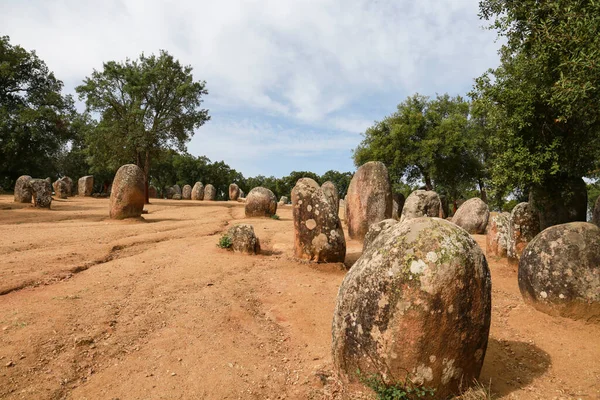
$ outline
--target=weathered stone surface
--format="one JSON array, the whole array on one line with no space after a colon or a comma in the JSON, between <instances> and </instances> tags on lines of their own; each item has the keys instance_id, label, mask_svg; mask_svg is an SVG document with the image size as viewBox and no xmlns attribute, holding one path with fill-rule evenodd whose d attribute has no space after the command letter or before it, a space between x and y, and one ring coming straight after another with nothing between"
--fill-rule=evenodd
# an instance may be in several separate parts
<instances>
[{"instance_id":1,"label":"weathered stone surface","mask_svg":"<svg viewBox=\"0 0 600 400\"><path fill-rule=\"evenodd\" d=\"M486 236L486 254L489 258L491 256L506 257L507 255L507 250L509 235L509 222L511 214L507 212L493 215L489 219Z\"/></svg>"},{"instance_id":2,"label":"weathered stone surface","mask_svg":"<svg viewBox=\"0 0 600 400\"><path fill-rule=\"evenodd\" d=\"M14 202L19 203L31 203L32 199L32 190L30 184L31 176L23 175L18 178L15 184L14 193Z\"/></svg>"},{"instance_id":3,"label":"weathered stone surface","mask_svg":"<svg viewBox=\"0 0 600 400\"><path fill-rule=\"evenodd\" d=\"M333 321L332 343L334 366L344 381L357 381L356 370L367 376L373 373L380 373L387 379L408 376L416 384L435 389L435 398L444 399L459 392L460 385L470 384L479 376L487 346L491 315L491 279L486 260L481 250L467 232L446 220L422 217L397 224L380 234L347 274L339 289Z\"/></svg>"},{"instance_id":4,"label":"weathered stone surface","mask_svg":"<svg viewBox=\"0 0 600 400\"><path fill-rule=\"evenodd\" d=\"M547 183L544 187L538 186L533 186L530 190L529 199L529 203L538 216L541 231L551 226L570 222L579 221L585 222L587 217L587 187L582 178L572 178L570 179L556 179Z\"/></svg>"},{"instance_id":5,"label":"weathered stone surface","mask_svg":"<svg viewBox=\"0 0 600 400\"><path fill-rule=\"evenodd\" d=\"M183 188L182 191L182 199L187 200L191 200L192 188L191 186L186 184Z\"/></svg>"},{"instance_id":6,"label":"weathered stone surface","mask_svg":"<svg viewBox=\"0 0 600 400\"><path fill-rule=\"evenodd\" d=\"M241 224L230 227L228 231L228 235L232 241L232 250L235 252L239 252L247 254L256 254L260 253L260 243L258 237L256 236L252 225L246 224Z\"/></svg>"},{"instance_id":7,"label":"weathered stone surface","mask_svg":"<svg viewBox=\"0 0 600 400\"><path fill-rule=\"evenodd\" d=\"M176 194L173 194L172 199L175 200L182 200L182 195L178 193L174 193Z\"/></svg>"},{"instance_id":8,"label":"weathered stone surface","mask_svg":"<svg viewBox=\"0 0 600 400\"><path fill-rule=\"evenodd\" d=\"M370 226L369 230L365 236L363 244L363 252L365 252L368 248L382 232L395 225L399 222L395 219L391 218L392 219L386 219L375 223Z\"/></svg>"},{"instance_id":9,"label":"weathered stone surface","mask_svg":"<svg viewBox=\"0 0 600 400\"><path fill-rule=\"evenodd\" d=\"M452 222L461 227L471 234L481 234L485 233L490 213L488 205L479 198L471 198L462 204L453 217Z\"/></svg>"},{"instance_id":10,"label":"weathered stone surface","mask_svg":"<svg viewBox=\"0 0 600 400\"><path fill-rule=\"evenodd\" d=\"M78 195L83 197L84 196L91 196L93 191L94 179L92 175L88 176L81 177L78 181Z\"/></svg>"},{"instance_id":11,"label":"weathered stone surface","mask_svg":"<svg viewBox=\"0 0 600 400\"><path fill-rule=\"evenodd\" d=\"M62 199L67 199L68 197L68 187L67 182L61 179L59 179L54 182L52 186L53 186L55 194L56 197Z\"/></svg>"},{"instance_id":12,"label":"weathered stone surface","mask_svg":"<svg viewBox=\"0 0 600 400\"><path fill-rule=\"evenodd\" d=\"M599 196L595 204L592 215L592 223L597 224L595 225L600 226L600 196Z\"/></svg>"},{"instance_id":13,"label":"weathered stone surface","mask_svg":"<svg viewBox=\"0 0 600 400\"><path fill-rule=\"evenodd\" d=\"M115 176L110 197L109 214L110 218L115 219L135 218L141 216L145 202L145 179L144 172L137 165L131 164L127 164L120 167Z\"/></svg>"},{"instance_id":14,"label":"weathered stone surface","mask_svg":"<svg viewBox=\"0 0 600 400\"><path fill-rule=\"evenodd\" d=\"M158 191L156 187L151 185L148 188L148 192L149 198L158 198Z\"/></svg>"},{"instance_id":15,"label":"weathered stone surface","mask_svg":"<svg viewBox=\"0 0 600 400\"><path fill-rule=\"evenodd\" d=\"M394 192L393 197L392 218L398 220L399 220L406 200L404 195L400 193L395 193Z\"/></svg>"},{"instance_id":16,"label":"weathered stone surface","mask_svg":"<svg viewBox=\"0 0 600 400\"><path fill-rule=\"evenodd\" d=\"M173 199L173 197L176 193L175 189L171 186L164 189L165 197L168 199Z\"/></svg>"},{"instance_id":17,"label":"weathered stone surface","mask_svg":"<svg viewBox=\"0 0 600 400\"><path fill-rule=\"evenodd\" d=\"M515 206L512 211L509 221L508 235L507 252L508 260L513 263L518 263L523 251L527 245L540 231L539 222L539 218L537 214L529 204L524 202Z\"/></svg>"},{"instance_id":18,"label":"weathered stone surface","mask_svg":"<svg viewBox=\"0 0 600 400\"><path fill-rule=\"evenodd\" d=\"M351 180L345 200L346 200L345 219L348 227L348 231L350 238L362 240L366 234L371 224L391 217L392 213L392 201L391 188L387 169L383 163L379 162L369 162L359 167Z\"/></svg>"},{"instance_id":19,"label":"weathered stone surface","mask_svg":"<svg viewBox=\"0 0 600 400\"><path fill-rule=\"evenodd\" d=\"M52 186L50 182L46 179L32 179L28 182L32 190L34 206L40 208L50 208L52 201Z\"/></svg>"},{"instance_id":20,"label":"weathered stone surface","mask_svg":"<svg viewBox=\"0 0 600 400\"><path fill-rule=\"evenodd\" d=\"M346 246L344 234L337 212L337 207L333 204L323 188L319 186L317 182L309 178L301 178L296 184L291 193L292 197L295 240L294 245L294 253L297 258L318 262L343 262L346 254Z\"/></svg>"},{"instance_id":21,"label":"weathered stone surface","mask_svg":"<svg viewBox=\"0 0 600 400\"><path fill-rule=\"evenodd\" d=\"M288 202L288 198L285 196L281 196L280 200L279 201L278 205L286 205Z\"/></svg>"},{"instance_id":22,"label":"weathered stone surface","mask_svg":"<svg viewBox=\"0 0 600 400\"><path fill-rule=\"evenodd\" d=\"M173 185L172 187L174 191L174 194L179 194L180 196L182 195L182 191L181 187L177 184Z\"/></svg>"},{"instance_id":23,"label":"weathered stone surface","mask_svg":"<svg viewBox=\"0 0 600 400\"><path fill-rule=\"evenodd\" d=\"M544 313L576 319L582 319L600 324L600 228L593 224L584 222L572 222L547 228L533 239L526 247L520 259L518 276L519 288L525 301Z\"/></svg>"},{"instance_id":24,"label":"weathered stone surface","mask_svg":"<svg viewBox=\"0 0 600 400\"><path fill-rule=\"evenodd\" d=\"M204 187L202 183L203 182L196 182L193 188L192 189L192 200L203 200L204 198Z\"/></svg>"},{"instance_id":25,"label":"weathered stone surface","mask_svg":"<svg viewBox=\"0 0 600 400\"><path fill-rule=\"evenodd\" d=\"M238 185L234 183L233 183L229 185L229 200L236 201L240 196L240 189Z\"/></svg>"},{"instance_id":26,"label":"weathered stone surface","mask_svg":"<svg viewBox=\"0 0 600 400\"><path fill-rule=\"evenodd\" d=\"M337 188L331 181L327 181L321 185L321 188L326 197L330 202L335 209L336 216L339 212L339 196Z\"/></svg>"},{"instance_id":27,"label":"weathered stone surface","mask_svg":"<svg viewBox=\"0 0 600 400\"><path fill-rule=\"evenodd\" d=\"M67 190L66 195L69 197L74 195L74 192L73 181L70 177L66 176L65 176L60 179L61 180L65 182L67 186Z\"/></svg>"},{"instance_id":28,"label":"weathered stone surface","mask_svg":"<svg viewBox=\"0 0 600 400\"><path fill-rule=\"evenodd\" d=\"M440 217L442 213L441 201L437 193L433 191L420 190L416 190L408 196L404 205L401 215L400 221L403 222L410 219L417 218L425 216L430 217Z\"/></svg>"},{"instance_id":29,"label":"weathered stone surface","mask_svg":"<svg viewBox=\"0 0 600 400\"><path fill-rule=\"evenodd\" d=\"M215 201L216 199L216 188L211 184L207 184L204 189L204 200L209 201Z\"/></svg>"},{"instance_id":30,"label":"weathered stone surface","mask_svg":"<svg viewBox=\"0 0 600 400\"><path fill-rule=\"evenodd\" d=\"M245 213L246 217L269 217L276 214L277 208L277 201L275 196L271 190L261 187L255 187L248 194L245 205Z\"/></svg>"}]
</instances>

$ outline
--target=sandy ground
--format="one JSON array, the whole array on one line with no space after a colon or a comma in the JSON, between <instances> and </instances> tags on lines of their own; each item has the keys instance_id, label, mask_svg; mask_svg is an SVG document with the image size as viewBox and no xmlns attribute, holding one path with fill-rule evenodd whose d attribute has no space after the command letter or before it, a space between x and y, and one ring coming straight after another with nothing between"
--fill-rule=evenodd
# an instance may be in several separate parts
<instances>
[{"instance_id":1,"label":"sandy ground","mask_svg":"<svg viewBox=\"0 0 600 400\"><path fill-rule=\"evenodd\" d=\"M245 219L242 203L154 200L142 220L108 221L108 199L76 198L54 201L50 212L12 203L12 196L0 195L0 398L59 399L326 399L336 390L331 378L331 319L338 288L345 274L344 264L315 265L293 260L293 226L290 206L279 208L280 219ZM600 326L542 314L524 304L518 291L516 268L499 259L489 259L493 283L493 307L491 335L481 379L499 399L600 399ZM221 232L230 225L242 222L253 224L265 251L259 256L242 256L215 247ZM360 256L361 244L349 240L346 264L350 265ZM476 236L479 245L485 248L485 237Z\"/></svg>"}]
</instances>

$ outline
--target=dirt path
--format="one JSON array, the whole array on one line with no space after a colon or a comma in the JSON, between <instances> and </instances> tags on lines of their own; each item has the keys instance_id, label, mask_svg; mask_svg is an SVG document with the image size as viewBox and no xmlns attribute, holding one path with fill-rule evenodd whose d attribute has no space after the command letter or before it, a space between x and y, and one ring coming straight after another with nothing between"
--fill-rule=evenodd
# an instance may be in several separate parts
<instances>
[{"instance_id":1,"label":"dirt path","mask_svg":"<svg viewBox=\"0 0 600 400\"><path fill-rule=\"evenodd\" d=\"M13 204L11 196L0 197L0 398L51 399L326 399L335 387L323 384L330 372L331 319L338 288L345 272L342 264L312 265L292 259L293 231L290 206L278 210L281 220L245 219L241 203L154 200L144 221L109 221L107 199L71 199L53 202L53 211L43 211ZM491 338L481 378L502 399L600 399L600 327L542 314L523 304L516 283L516 269L507 265L504 260L489 260L493 278L493 314ZM253 223L265 253L254 257L233 254L215 247L219 234L229 225L242 222ZM360 256L361 244L349 240L347 265ZM484 237L476 237L481 246L485 246Z\"/></svg>"}]
</instances>

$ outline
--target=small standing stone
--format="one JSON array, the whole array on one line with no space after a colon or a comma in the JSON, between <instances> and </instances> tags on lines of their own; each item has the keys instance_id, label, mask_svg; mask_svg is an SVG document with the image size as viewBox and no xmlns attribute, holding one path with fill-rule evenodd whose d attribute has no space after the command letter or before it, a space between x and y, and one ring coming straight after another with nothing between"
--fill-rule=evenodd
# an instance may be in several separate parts
<instances>
[{"instance_id":1,"label":"small standing stone","mask_svg":"<svg viewBox=\"0 0 600 400\"><path fill-rule=\"evenodd\" d=\"M29 181L33 194L34 206L40 208L50 208L52 201L52 186L50 182L46 179L33 179Z\"/></svg>"},{"instance_id":2,"label":"small standing stone","mask_svg":"<svg viewBox=\"0 0 600 400\"><path fill-rule=\"evenodd\" d=\"M215 201L216 199L216 188L211 184L207 184L204 190L204 200L209 201Z\"/></svg>"},{"instance_id":3,"label":"small standing stone","mask_svg":"<svg viewBox=\"0 0 600 400\"><path fill-rule=\"evenodd\" d=\"M509 227L510 213L504 211L503 213L497 214L490 217L487 229L486 238L486 252L488 257L492 256L507 257L507 251L509 235Z\"/></svg>"},{"instance_id":4,"label":"small standing stone","mask_svg":"<svg viewBox=\"0 0 600 400\"><path fill-rule=\"evenodd\" d=\"M325 195L335 209L336 215L339 213L339 194L336 186L330 181L327 181L321 185L321 189L322 189Z\"/></svg>"},{"instance_id":5,"label":"small standing stone","mask_svg":"<svg viewBox=\"0 0 600 400\"><path fill-rule=\"evenodd\" d=\"M281 196L281 197L278 204L279 206L286 205L288 202L288 198L285 196Z\"/></svg>"},{"instance_id":6,"label":"small standing stone","mask_svg":"<svg viewBox=\"0 0 600 400\"><path fill-rule=\"evenodd\" d=\"M91 196L92 194L94 182L94 178L90 175L91 176L87 176L81 177L78 181L78 195L83 197L86 196Z\"/></svg>"},{"instance_id":7,"label":"small standing stone","mask_svg":"<svg viewBox=\"0 0 600 400\"><path fill-rule=\"evenodd\" d=\"M14 195L14 202L19 203L31 203L32 199L32 190L30 184L31 176L23 175L18 178L15 184Z\"/></svg>"},{"instance_id":8,"label":"small standing stone","mask_svg":"<svg viewBox=\"0 0 600 400\"><path fill-rule=\"evenodd\" d=\"M240 189L238 185L234 183L233 183L229 185L229 200L233 201L237 201L240 196Z\"/></svg>"},{"instance_id":9,"label":"small standing stone","mask_svg":"<svg viewBox=\"0 0 600 400\"><path fill-rule=\"evenodd\" d=\"M232 242L232 250L235 252L239 252L247 254L256 254L260 253L260 243L258 237L256 236L252 225L248 224L240 224L231 227L228 231L228 235Z\"/></svg>"},{"instance_id":10,"label":"small standing stone","mask_svg":"<svg viewBox=\"0 0 600 400\"><path fill-rule=\"evenodd\" d=\"M148 189L148 192L149 198L158 198L158 191L156 187L151 185L150 185Z\"/></svg>"},{"instance_id":11,"label":"small standing stone","mask_svg":"<svg viewBox=\"0 0 600 400\"><path fill-rule=\"evenodd\" d=\"M145 201L145 178L144 173L141 168L134 164L127 164L120 167L115 176L110 197L110 203L109 214L110 218L115 219L135 218L141 216Z\"/></svg>"},{"instance_id":12,"label":"small standing stone","mask_svg":"<svg viewBox=\"0 0 600 400\"><path fill-rule=\"evenodd\" d=\"M525 248L540 231L539 218L537 214L527 201L514 206L509 220L507 252L508 260L512 263L518 263Z\"/></svg>"},{"instance_id":13,"label":"small standing stone","mask_svg":"<svg viewBox=\"0 0 600 400\"><path fill-rule=\"evenodd\" d=\"M182 191L182 199L185 200L191 200L192 188L191 186L186 184L183 188Z\"/></svg>"},{"instance_id":14,"label":"small standing stone","mask_svg":"<svg viewBox=\"0 0 600 400\"><path fill-rule=\"evenodd\" d=\"M204 198L204 187L202 183L203 182L196 182L192 189L192 192L191 196L192 200L203 200Z\"/></svg>"},{"instance_id":15,"label":"small standing stone","mask_svg":"<svg viewBox=\"0 0 600 400\"><path fill-rule=\"evenodd\" d=\"M58 180L54 182L53 186L56 197L60 198L61 199L67 199L68 197L68 191L67 182L61 179L58 179Z\"/></svg>"},{"instance_id":16,"label":"small standing stone","mask_svg":"<svg viewBox=\"0 0 600 400\"><path fill-rule=\"evenodd\" d=\"M453 217L452 222L461 227L471 234L481 234L485 233L489 217L489 210L488 205L479 198L471 198L462 204Z\"/></svg>"},{"instance_id":17,"label":"small standing stone","mask_svg":"<svg viewBox=\"0 0 600 400\"><path fill-rule=\"evenodd\" d=\"M410 219L424 217L422 216L433 217L439 217L443 215L441 201L439 196L435 191L420 190L416 190L408 196L404 205L401 215L400 221L403 222Z\"/></svg>"}]
</instances>

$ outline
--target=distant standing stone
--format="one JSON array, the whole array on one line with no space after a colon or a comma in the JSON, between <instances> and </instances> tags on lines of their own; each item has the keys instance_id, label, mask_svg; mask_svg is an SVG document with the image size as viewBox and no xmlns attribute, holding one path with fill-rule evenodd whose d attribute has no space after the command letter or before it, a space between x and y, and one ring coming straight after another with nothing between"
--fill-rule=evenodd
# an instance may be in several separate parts
<instances>
[{"instance_id":1,"label":"distant standing stone","mask_svg":"<svg viewBox=\"0 0 600 400\"><path fill-rule=\"evenodd\" d=\"M485 233L489 217L489 206L479 198L471 198L462 204L458 209L453 217L452 222L461 227L471 234L481 234Z\"/></svg>"},{"instance_id":2,"label":"distant standing stone","mask_svg":"<svg viewBox=\"0 0 600 400\"><path fill-rule=\"evenodd\" d=\"M240 190L238 185L234 183L233 183L229 185L229 200L236 201L240 196Z\"/></svg>"},{"instance_id":3,"label":"distant standing stone","mask_svg":"<svg viewBox=\"0 0 600 400\"><path fill-rule=\"evenodd\" d=\"M182 200L182 198L181 194L177 193L175 193L174 195L173 193L172 199L175 200Z\"/></svg>"},{"instance_id":4,"label":"distant standing stone","mask_svg":"<svg viewBox=\"0 0 600 400\"><path fill-rule=\"evenodd\" d=\"M73 181L70 177L66 176L62 177L61 180L65 182L67 186L67 196L69 197L74 195Z\"/></svg>"},{"instance_id":5,"label":"distant standing stone","mask_svg":"<svg viewBox=\"0 0 600 400\"><path fill-rule=\"evenodd\" d=\"M209 201L215 201L216 199L216 188L211 184L207 184L204 190L204 200Z\"/></svg>"},{"instance_id":6,"label":"distant standing stone","mask_svg":"<svg viewBox=\"0 0 600 400\"><path fill-rule=\"evenodd\" d=\"M191 196L192 200L203 200L204 198L204 187L202 183L200 182L196 182L192 189L192 193Z\"/></svg>"},{"instance_id":7,"label":"distant standing stone","mask_svg":"<svg viewBox=\"0 0 600 400\"><path fill-rule=\"evenodd\" d=\"M320 186L323 192L328 200L333 206L337 216L339 213L339 194L336 186L330 181L327 181Z\"/></svg>"},{"instance_id":8,"label":"distant standing stone","mask_svg":"<svg viewBox=\"0 0 600 400\"><path fill-rule=\"evenodd\" d=\"M172 187L174 191L174 194L177 194L181 196L182 195L182 191L181 187L177 184L173 185Z\"/></svg>"},{"instance_id":9,"label":"distant standing stone","mask_svg":"<svg viewBox=\"0 0 600 400\"><path fill-rule=\"evenodd\" d=\"M14 193L14 202L19 203L31 203L32 199L32 190L30 184L31 176L23 175L18 178L15 184Z\"/></svg>"},{"instance_id":10,"label":"distant standing stone","mask_svg":"<svg viewBox=\"0 0 600 400\"><path fill-rule=\"evenodd\" d=\"M78 181L78 195L83 197L86 196L91 196L92 194L94 182L94 178L90 175L91 176L87 176L81 177Z\"/></svg>"},{"instance_id":11,"label":"distant standing stone","mask_svg":"<svg viewBox=\"0 0 600 400\"><path fill-rule=\"evenodd\" d=\"M253 226L249 224L240 224L231 227L228 231L228 235L232 242L232 251L248 254L256 254L260 253L260 242L254 231Z\"/></svg>"},{"instance_id":12,"label":"distant standing stone","mask_svg":"<svg viewBox=\"0 0 600 400\"><path fill-rule=\"evenodd\" d=\"M176 193L175 189L171 186L164 189L165 197L168 199L173 199L173 197Z\"/></svg>"},{"instance_id":13,"label":"distant standing stone","mask_svg":"<svg viewBox=\"0 0 600 400\"><path fill-rule=\"evenodd\" d=\"M358 168L351 180L346 197L346 203L345 218L348 228L349 237L353 239L363 240L371 224L391 217L393 204L392 199L391 188L387 169L383 163L379 162L368 162Z\"/></svg>"},{"instance_id":14,"label":"distant standing stone","mask_svg":"<svg viewBox=\"0 0 600 400\"><path fill-rule=\"evenodd\" d=\"M270 217L276 214L277 208L277 201L275 196L271 190L263 187L256 187L251 190L246 198L245 211L245 217Z\"/></svg>"},{"instance_id":15,"label":"distant standing stone","mask_svg":"<svg viewBox=\"0 0 600 400\"><path fill-rule=\"evenodd\" d=\"M56 197L60 198L61 199L67 199L68 197L68 189L67 184L64 180L60 179L59 179L54 182L53 186Z\"/></svg>"},{"instance_id":16,"label":"distant standing stone","mask_svg":"<svg viewBox=\"0 0 600 400\"><path fill-rule=\"evenodd\" d=\"M150 185L148 189L148 194L149 198L158 198L158 191L156 187L151 185Z\"/></svg>"},{"instance_id":17,"label":"distant standing stone","mask_svg":"<svg viewBox=\"0 0 600 400\"><path fill-rule=\"evenodd\" d=\"M288 198L285 196L281 196L280 200L279 201L278 205L284 205L288 203Z\"/></svg>"},{"instance_id":18,"label":"distant standing stone","mask_svg":"<svg viewBox=\"0 0 600 400\"><path fill-rule=\"evenodd\" d=\"M514 206L509 220L507 254L509 261L513 263L518 263L525 248L532 239L540 232L539 219L537 214L527 201Z\"/></svg>"},{"instance_id":19,"label":"distant standing stone","mask_svg":"<svg viewBox=\"0 0 600 400\"><path fill-rule=\"evenodd\" d=\"M511 213L504 212L503 213L497 214L490 217L487 229L486 238L486 256L492 256L507 257L507 250L509 235L509 222Z\"/></svg>"},{"instance_id":20,"label":"distant standing stone","mask_svg":"<svg viewBox=\"0 0 600 400\"><path fill-rule=\"evenodd\" d=\"M31 187L33 195L34 206L40 208L50 208L52 201L52 186L50 182L46 179L33 179L29 181Z\"/></svg>"},{"instance_id":21,"label":"distant standing stone","mask_svg":"<svg viewBox=\"0 0 600 400\"><path fill-rule=\"evenodd\" d=\"M137 165L131 164L127 164L120 167L115 176L110 197L109 217L113 219L135 218L141 216L145 202L145 179L144 172Z\"/></svg>"},{"instance_id":22,"label":"distant standing stone","mask_svg":"<svg viewBox=\"0 0 600 400\"><path fill-rule=\"evenodd\" d=\"M182 191L182 199L187 200L191 200L192 188L191 186L186 184L183 188Z\"/></svg>"},{"instance_id":23,"label":"distant standing stone","mask_svg":"<svg viewBox=\"0 0 600 400\"><path fill-rule=\"evenodd\" d=\"M441 202L439 195L435 191L420 190L416 190L408 196L404 205L401 215L400 221L403 222L410 219L424 217L422 216L433 217L441 217L443 214Z\"/></svg>"}]
</instances>

